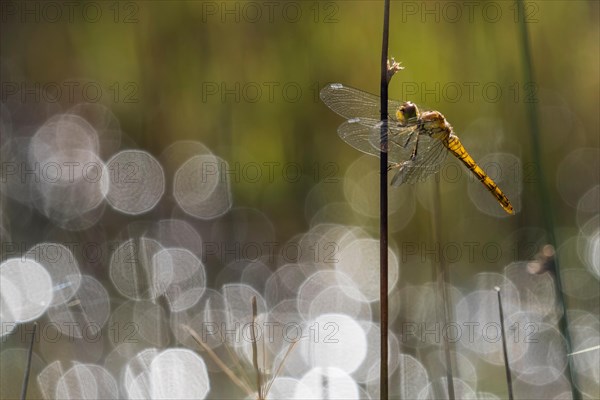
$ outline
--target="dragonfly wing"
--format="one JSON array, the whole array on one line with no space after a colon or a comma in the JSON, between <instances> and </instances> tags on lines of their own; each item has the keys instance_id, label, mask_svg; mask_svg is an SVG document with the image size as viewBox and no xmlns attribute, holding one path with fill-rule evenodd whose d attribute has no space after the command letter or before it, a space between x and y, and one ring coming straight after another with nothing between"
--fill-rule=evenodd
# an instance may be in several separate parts
<instances>
[{"instance_id":1,"label":"dragonfly wing","mask_svg":"<svg viewBox=\"0 0 600 400\"><path fill-rule=\"evenodd\" d=\"M324 87L320 92L320 97L323 102L336 113L347 119L362 118L380 120L380 97L339 83L332 83ZM395 119L395 113L402 103L392 100L388 100L388 107L388 118Z\"/></svg>"},{"instance_id":2,"label":"dragonfly wing","mask_svg":"<svg viewBox=\"0 0 600 400\"><path fill-rule=\"evenodd\" d=\"M364 153L380 157L381 129L380 121L375 119L363 118L354 118L342 123L338 129L338 135L347 143L356 149ZM417 136L416 131L412 138L409 134L415 130L414 126L409 128L390 125L387 132L388 138L388 161L391 163L398 163L406 160L410 155L412 147L407 142L413 142Z\"/></svg>"},{"instance_id":3,"label":"dragonfly wing","mask_svg":"<svg viewBox=\"0 0 600 400\"><path fill-rule=\"evenodd\" d=\"M342 140L356 149L364 153L377 156L381 155L379 146L375 141L378 121L374 119L364 118L353 118L340 125L338 129L338 134Z\"/></svg>"},{"instance_id":4,"label":"dragonfly wing","mask_svg":"<svg viewBox=\"0 0 600 400\"><path fill-rule=\"evenodd\" d=\"M440 140L432 138L426 135L418 135L418 142L419 140L417 155L414 160L410 160L410 156L406 161L400 163L398 167L398 171L392 180L391 185L397 187L404 183L415 183L426 178L429 175L438 171L446 157L448 152L446 148ZM412 139L408 147L412 150L414 147L416 139Z\"/></svg>"}]
</instances>

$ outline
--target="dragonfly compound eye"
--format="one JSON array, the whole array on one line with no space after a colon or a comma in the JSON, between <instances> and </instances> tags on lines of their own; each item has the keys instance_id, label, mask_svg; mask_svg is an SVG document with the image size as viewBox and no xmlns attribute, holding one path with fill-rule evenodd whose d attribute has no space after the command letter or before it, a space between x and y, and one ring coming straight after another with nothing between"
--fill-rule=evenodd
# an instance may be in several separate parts
<instances>
[{"instance_id":1,"label":"dragonfly compound eye","mask_svg":"<svg viewBox=\"0 0 600 400\"><path fill-rule=\"evenodd\" d=\"M418 115L418 108L414 103L410 102L406 102L401 106L400 106L397 112L397 117L399 121L403 124L417 119Z\"/></svg>"}]
</instances>

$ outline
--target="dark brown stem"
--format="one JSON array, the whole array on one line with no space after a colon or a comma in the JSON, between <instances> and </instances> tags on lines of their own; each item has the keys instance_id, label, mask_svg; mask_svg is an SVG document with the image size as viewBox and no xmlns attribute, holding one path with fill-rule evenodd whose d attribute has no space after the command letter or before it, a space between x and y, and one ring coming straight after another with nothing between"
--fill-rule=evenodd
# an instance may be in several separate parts
<instances>
[{"instance_id":1,"label":"dark brown stem","mask_svg":"<svg viewBox=\"0 0 600 400\"><path fill-rule=\"evenodd\" d=\"M26 366L23 379L21 395L20 399L25 400L27 395L28 383L31 370L31 363L35 338L37 327L37 322L33 323L33 328L31 336L31 340L29 344Z\"/></svg>"},{"instance_id":2,"label":"dark brown stem","mask_svg":"<svg viewBox=\"0 0 600 400\"><path fill-rule=\"evenodd\" d=\"M505 368L506 378L508 389L508 400L514 400L513 392L512 379L511 373L508 356L506 337L505 331L504 320L504 316L501 298L500 288L496 286L498 304L502 338L503 353Z\"/></svg>"},{"instance_id":3,"label":"dark brown stem","mask_svg":"<svg viewBox=\"0 0 600 400\"><path fill-rule=\"evenodd\" d=\"M257 383L257 388L258 396L259 400L263 400L264 399L262 391L261 374L258 364L258 354L255 327L257 315L257 306L256 297L252 297L252 325L251 329L252 351L253 365L255 370Z\"/></svg>"},{"instance_id":4,"label":"dark brown stem","mask_svg":"<svg viewBox=\"0 0 600 400\"><path fill-rule=\"evenodd\" d=\"M380 352L380 399L388 400L388 190L388 158L387 149L388 145L387 130L388 108L388 52L389 28L390 0L384 0L384 10L383 33L381 59L380 118L382 122L381 131L380 176L380 317L381 321Z\"/></svg>"}]
</instances>

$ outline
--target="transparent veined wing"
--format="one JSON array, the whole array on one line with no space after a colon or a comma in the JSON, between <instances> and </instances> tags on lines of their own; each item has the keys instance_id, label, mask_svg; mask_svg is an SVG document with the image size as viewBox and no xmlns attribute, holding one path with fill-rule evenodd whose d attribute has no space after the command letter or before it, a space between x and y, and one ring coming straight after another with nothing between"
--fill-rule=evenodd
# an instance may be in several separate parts
<instances>
[{"instance_id":1,"label":"transparent veined wing","mask_svg":"<svg viewBox=\"0 0 600 400\"><path fill-rule=\"evenodd\" d=\"M410 160L410 156L398 166L394 168L397 172L392 179L391 184L393 187L397 187L404 183L415 183L423 180L432 173L439 171L441 165L444 161L448 153L448 150L442 141L431 137L427 135L422 134L417 136L419 141L417 155L414 160ZM408 147L412 150L416 144L413 138Z\"/></svg>"},{"instance_id":2,"label":"transparent veined wing","mask_svg":"<svg viewBox=\"0 0 600 400\"><path fill-rule=\"evenodd\" d=\"M324 87L320 92L320 98L328 107L338 114L347 119L360 118L380 120L380 97L339 83L332 83ZM396 121L395 112L401 105L400 101L388 100L388 119Z\"/></svg>"},{"instance_id":3,"label":"transparent veined wing","mask_svg":"<svg viewBox=\"0 0 600 400\"><path fill-rule=\"evenodd\" d=\"M381 127L379 119L363 118L353 118L340 125L338 129L338 134L342 140L356 149L364 153L380 157ZM387 132L388 136L388 161L391 163L399 163L405 161L410 158L414 144L418 135L416 125L404 127L390 122Z\"/></svg>"}]
</instances>

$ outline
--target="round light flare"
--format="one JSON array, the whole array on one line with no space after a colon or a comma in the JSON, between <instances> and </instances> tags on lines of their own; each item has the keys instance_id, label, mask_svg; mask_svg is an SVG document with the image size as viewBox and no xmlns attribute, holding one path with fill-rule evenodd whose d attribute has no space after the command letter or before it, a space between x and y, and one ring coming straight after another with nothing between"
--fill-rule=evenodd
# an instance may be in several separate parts
<instances>
[{"instance_id":1,"label":"round light flare","mask_svg":"<svg viewBox=\"0 0 600 400\"><path fill-rule=\"evenodd\" d=\"M348 316L343 314L323 314L308 325L309 338L301 342L301 350L310 365L326 369L333 368L341 369L346 374L351 374L362 364L367 354L367 336L365 331L359 323Z\"/></svg>"},{"instance_id":2,"label":"round light flare","mask_svg":"<svg viewBox=\"0 0 600 400\"><path fill-rule=\"evenodd\" d=\"M597 279L600 279L600 228L593 234L587 238L585 253L586 267Z\"/></svg>"},{"instance_id":3,"label":"round light flare","mask_svg":"<svg viewBox=\"0 0 600 400\"><path fill-rule=\"evenodd\" d=\"M364 296L356 287L352 286L332 286L325 289L315 296L310 303L309 310L309 316L311 320L322 314L329 313L337 313L344 314L353 318L361 320L370 321L372 317L372 313L371 308Z\"/></svg>"},{"instance_id":4,"label":"round light flare","mask_svg":"<svg viewBox=\"0 0 600 400\"><path fill-rule=\"evenodd\" d=\"M598 360L600 350L598 346L600 343L600 338L596 332L596 336L590 337L583 341L574 348L574 354L571 355L574 369L578 375L578 379L575 383L581 391L588 394L593 398L592 393L597 392L600 384L600 367ZM581 354L577 352L582 351Z\"/></svg>"},{"instance_id":5,"label":"round light flare","mask_svg":"<svg viewBox=\"0 0 600 400\"><path fill-rule=\"evenodd\" d=\"M298 389L302 384L297 380L293 378L289 377L279 377L274 380L266 397L267 400L293 399L295 392L301 390L305 390L308 388Z\"/></svg>"},{"instance_id":6,"label":"round light flare","mask_svg":"<svg viewBox=\"0 0 600 400\"><path fill-rule=\"evenodd\" d=\"M58 243L43 242L36 245L29 249L25 255L25 257L39 263L44 266L52 278L53 284L53 298L51 306L56 306L64 303L70 300L77 291L81 282L81 273L76 259L72 252L66 247Z\"/></svg>"},{"instance_id":7,"label":"round light flare","mask_svg":"<svg viewBox=\"0 0 600 400\"><path fill-rule=\"evenodd\" d=\"M292 262L302 265L305 270L309 265L315 269L324 270L331 269L332 263L334 263L339 249L343 247L346 241L356 238L358 229L342 225L320 223L311 227L309 231L290 239L284 246L285 250L282 254L282 261L287 263Z\"/></svg>"},{"instance_id":8,"label":"round light flare","mask_svg":"<svg viewBox=\"0 0 600 400\"><path fill-rule=\"evenodd\" d=\"M205 200L216 190L221 178L217 158L211 154L204 154L192 157L182 164L180 168L175 172L174 179L174 196L179 205L185 210L193 206L197 203Z\"/></svg>"},{"instance_id":9,"label":"round light flare","mask_svg":"<svg viewBox=\"0 0 600 400\"><path fill-rule=\"evenodd\" d=\"M162 352L154 358L150 365L149 372L151 391L151 399L204 399L210 388L210 384L205 362L200 356L190 350L180 349L169 349Z\"/></svg>"},{"instance_id":10,"label":"round light flare","mask_svg":"<svg viewBox=\"0 0 600 400\"><path fill-rule=\"evenodd\" d=\"M64 374L61 361L57 360L44 366L42 370L36 375L36 380L43 399L48 399L55 398L56 387L58 382ZM23 351L27 351L24 348Z\"/></svg>"},{"instance_id":11,"label":"round light flare","mask_svg":"<svg viewBox=\"0 0 600 400\"><path fill-rule=\"evenodd\" d=\"M269 305L275 305L285 300L295 299L299 289L302 284L310 275L316 271L316 268L310 264L306 265L300 264L286 264L276 269L267 280L265 284L265 297Z\"/></svg>"},{"instance_id":12,"label":"round light flare","mask_svg":"<svg viewBox=\"0 0 600 400\"><path fill-rule=\"evenodd\" d=\"M459 301L456 306L456 314L457 324L454 329L449 329L446 334L453 340L457 339L462 345L490 363L502 366L503 361L502 354L502 332L498 314L497 292L493 290L477 290L472 292ZM517 338L514 330L507 330L506 336L509 354L512 360L520 358L527 349L528 342ZM468 323L476 323L475 328L466 329Z\"/></svg>"},{"instance_id":13,"label":"round light flare","mask_svg":"<svg viewBox=\"0 0 600 400\"><path fill-rule=\"evenodd\" d=\"M121 138L122 134L119 120L111 110L102 104L98 103L81 102L73 106L67 111L67 115L75 115L82 118L92 126L96 132L99 146L98 153L103 159L107 159L112 154L117 151L121 143Z\"/></svg>"},{"instance_id":14,"label":"round light flare","mask_svg":"<svg viewBox=\"0 0 600 400\"><path fill-rule=\"evenodd\" d=\"M418 394L422 392L429 382L429 378L428 373L422 363L410 355L402 354L400 357L399 368L397 368L394 376L402 375L401 376L396 389L400 392L400 398L417 398ZM400 382L406 382L403 386Z\"/></svg>"},{"instance_id":15,"label":"round light flare","mask_svg":"<svg viewBox=\"0 0 600 400\"><path fill-rule=\"evenodd\" d=\"M532 274L527 267L527 262L519 261L509 264L505 269L505 275L517 289L519 294L520 300L519 306L521 311L534 313L548 320L556 321L559 315L555 305L556 297L554 279L550 273Z\"/></svg>"},{"instance_id":16,"label":"round light flare","mask_svg":"<svg viewBox=\"0 0 600 400\"><path fill-rule=\"evenodd\" d=\"M19 320L21 311L20 309L24 301L21 292L18 287L13 284L9 279L0 279L0 322L1 326L0 337L12 332L16 327Z\"/></svg>"},{"instance_id":17,"label":"round light flare","mask_svg":"<svg viewBox=\"0 0 600 400\"><path fill-rule=\"evenodd\" d=\"M143 394L147 392L148 386L148 371L153 360L159 353L159 350L155 348L146 348L131 358L125 367L122 376L123 385L130 399L143 398ZM140 376L141 378L137 380Z\"/></svg>"},{"instance_id":18,"label":"round light flare","mask_svg":"<svg viewBox=\"0 0 600 400\"><path fill-rule=\"evenodd\" d=\"M293 399L304 400L353 399L359 398L359 388L357 384L344 370L333 367L315 367L303 376L296 388ZM322 384L327 381L326 385Z\"/></svg>"},{"instance_id":19,"label":"round light flare","mask_svg":"<svg viewBox=\"0 0 600 400\"><path fill-rule=\"evenodd\" d=\"M51 154L39 162L41 176L37 188L41 200L36 203L36 207L47 216L57 221L67 221L81 216L87 212L94 210L101 205L108 191L109 177L108 171L100 158L94 153L88 150L72 149L61 149Z\"/></svg>"},{"instance_id":20,"label":"round light flare","mask_svg":"<svg viewBox=\"0 0 600 400\"><path fill-rule=\"evenodd\" d=\"M61 331L65 336L77 339L85 339L98 334L109 318L110 310L110 300L108 292L98 280L88 275L82 275L80 285L77 291L69 302L52 307L48 311L48 318L52 321L54 326Z\"/></svg>"},{"instance_id":21,"label":"round light flare","mask_svg":"<svg viewBox=\"0 0 600 400\"><path fill-rule=\"evenodd\" d=\"M20 323L35 320L43 314L51 303L53 298L52 281L50 275L42 265L30 259L11 258L0 264L0 321L3 325L9 323Z\"/></svg>"},{"instance_id":22,"label":"round light flare","mask_svg":"<svg viewBox=\"0 0 600 400\"><path fill-rule=\"evenodd\" d=\"M152 262L154 256L163 249L161 244L153 239L145 237L128 239L118 246L111 256L109 267L110 279L121 295L133 300L154 300L163 293L172 280L173 273L172 264L158 265Z\"/></svg>"},{"instance_id":23,"label":"round light flare","mask_svg":"<svg viewBox=\"0 0 600 400\"><path fill-rule=\"evenodd\" d=\"M342 272L352 279L369 303L379 300L379 241L374 239L358 239L346 245L341 251L338 257L338 261L335 265L337 270ZM393 251L388 248L388 292L390 292L396 284L399 278L399 262L397 257Z\"/></svg>"},{"instance_id":24,"label":"round light flare","mask_svg":"<svg viewBox=\"0 0 600 400\"><path fill-rule=\"evenodd\" d=\"M536 330L527 332L530 336L522 338L529 341L527 350L524 355L511 363L511 368L513 372L518 379L532 385L542 386L551 384L560 378L564 372L567 365L567 357L565 346L565 340L561 333L552 325L542 322L535 325Z\"/></svg>"},{"instance_id":25,"label":"round light flare","mask_svg":"<svg viewBox=\"0 0 600 400\"><path fill-rule=\"evenodd\" d=\"M420 392L417 398L419 400L424 400L438 398L441 394L441 398L450 398L448 394L448 380L445 376L432 382ZM455 398L463 400L474 400L478 399L476 392L464 381L458 378L452 378L455 394Z\"/></svg>"},{"instance_id":26,"label":"round light flare","mask_svg":"<svg viewBox=\"0 0 600 400\"><path fill-rule=\"evenodd\" d=\"M115 379L106 369L98 365L90 364L77 364L70 369L58 380L55 393L55 398L68 400L99 399L114 399L118 398L118 387Z\"/></svg>"},{"instance_id":27,"label":"round light flare","mask_svg":"<svg viewBox=\"0 0 600 400\"><path fill-rule=\"evenodd\" d=\"M597 284L600 279L600 213L596 213L582 222L578 234L574 238L574 244L570 241L565 242L574 247L580 262L584 267L586 272L593 276L596 280L591 280L584 276L589 274L579 273L582 275L579 280L587 283L589 295L584 297L592 298L598 296ZM575 290L578 296L582 294L578 287ZM564 251L558 253L564 256Z\"/></svg>"},{"instance_id":28,"label":"round light flare","mask_svg":"<svg viewBox=\"0 0 600 400\"><path fill-rule=\"evenodd\" d=\"M228 177L225 171L229 170L228 162L211 154L204 154L191 157L174 173L173 195L180 208L187 214L199 219L208 220L216 218L228 212L232 205L232 196Z\"/></svg>"},{"instance_id":29,"label":"round light flare","mask_svg":"<svg viewBox=\"0 0 600 400\"><path fill-rule=\"evenodd\" d=\"M154 271L158 271L167 270L172 271L172 276L168 285L165 289L165 296L172 312L177 312L185 310L195 305L202 296L206 288L206 276L205 267L201 260L189 250L181 248L166 248L156 253L152 258L152 267Z\"/></svg>"},{"instance_id":30,"label":"round light flare","mask_svg":"<svg viewBox=\"0 0 600 400\"><path fill-rule=\"evenodd\" d=\"M79 116L71 114L62 114L51 118L41 126L32 138L29 152L31 161L36 162L40 162L46 158L47 154L52 154L66 149L79 150L86 150L95 153L99 151L99 142L97 133L93 127L84 119Z\"/></svg>"},{"instance_id":31,"label":"round light flare","mask_svg":"<svg viewBox=\"0 0 600 400\"><path fill-rule=\"evenodd\" d=\"M345 286L355 288L355 283L347 276L343 273L335 270L322 270L311 274L300 286L296 295L297 307L299 313L302 318L307 321L313 320L310 316L311 308L313 305L313 300L319 302L318 295L325 290L331 287L340 287ZM357 292L348 291L346 295L351 296Z\"/></svg>"},{"instance_id":32,"label":"round light flare","mask_svg":"<svg viewBox=\"0 0 600 400\"><path fill-rule=\"evenodd\" d=\"M109 171L109 186L106 199L113 208L125 214L134 215L142 214L149 211L155 207L165 192L165 178L163 168L155 158L147 152L139 150L125 150L114 155L106 164Z\"/></svg>"}]
</instances>

